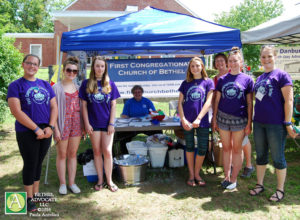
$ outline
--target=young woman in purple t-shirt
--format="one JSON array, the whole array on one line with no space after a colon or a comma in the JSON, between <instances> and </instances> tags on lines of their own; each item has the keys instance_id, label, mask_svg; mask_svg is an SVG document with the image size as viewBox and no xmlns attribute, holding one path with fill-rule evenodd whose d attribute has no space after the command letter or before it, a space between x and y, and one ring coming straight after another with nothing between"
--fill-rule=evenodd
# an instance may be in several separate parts
<instances>
[{"instance_id":1,"label":"young woman in purple t-shirt","mask_svg":"<svg viewBox=\"0 0 300 220\"><path fill-rule=\"evenodd\" d=\"M202 61L199 57L195 57L190 60L188 67L186 79L182 83L179 89L179 94L178 109L182 126L184 129L184 136L186 143L186 155L189 172L189 177L187 184L191 186L205 186L205 181L200 176L200 172L208 146L209 128L210 126L207 113L211 105L214 87L213 81L209 79ZM194 155L195 151L195 145L194 140L195 130L197 134L197 153L196 160Z\"/></svg>"},{"instance_id":2,"label":"young woman in purple t-shirt","mask_svg":"<svg viewBox=\"0 0 300 220\"><path fill-rule=\"evenodd\" d=\"M238 48L234 47L229 54L228 59L228 64L231 72L224 75L225 76L220 77L217 86L217 90L214 107L213 129L219 128L219 131L223 148L223 162L225 177L221 184L225 189L234 189L237 185L237 177L242 165L243 157L242 146L242 142L245 136L251 134L252 115L253 109L252 99L253 81L251 77L245 74L240 72L241 68L243 64L242 55ZM232 176L230 176L230 166L231 150L232 152L232 163L234 164L232 172Z\"/></svg>"},{"instance_id":3,"label":"young woman in purple t-shirt","mask_svg":"<svg viewBox=\"0 0 300 220\"><path fill-rule=\"evenodd\" d=\"M293 130L291 121L293 108L293 94L292 81L287 72L275 68L276 49L272 46L263 46L260 55L260 60L265 72L257 78L254 89L255 89L255 112L253 122L254 139L257 157L256 159L257 181L256 187L250 190L250 195L255 196L263 192L264 188L263 183L270 150L277 177L277 187L275 192L269 199L270 201L279 202L284 198L284 186L286 175L286 168L287 166L284 154L286 137L287 133L293 138L297 136L296 132Z\"/></svg>"},{"instance_id":4,"label":"young woman in purple t-shirt","mask_svg":"<svg viewBox=\"0 0 300 220\"><path fill-rule=\"evenodd\" d=\"M213 62L213 66L217 71L218 69L218 74L213 78L215 87L217 87L218 79L222 76L228 73L228 59L226 55L222 53L219 53L215 55ZM251 175L254 171L254 167L252 166L251 157L251 149L252 147L250 142L249 139L246 139L247 141L245 144L243 140L243 149L244 157L246 160L246 164L241 175L242 178L247 178L251 176ZM215 97L217 92L215 89L213 99L213 107L215 103ZM231 159L229 163L232 164L231 161ZM231 166L232 167L234 165L231 165ZM233 152L229 153L232 154L232 153Z\"/></svg>"},{"instance_id":5,"label":"young woman in purple t-shirt","mask_svg":"<svg viewBox=\"0 0 300 220\"><path fill-rule=\"evenodd\" d=\"M35 204L32 199L39 191L40 178L43 160L51 144L51 139L55 123L57 119L57 106L54 92L48 82L35 78L35 75L39 69L40 61L39 57L33 54L29 54L24 57L22 64L24 71L23 77L11 83L8 88L7 100L11 112L16 119L15 127L16 131L16 137L18 145L24 164L22 172L24 188L27 193L27 211L36 211L37 209Z\"/></svg>"},{"instance_id":6,"label":"young woman in purple t-shirt","mask_svg":"<svg viewBox=\"0 0 300 220\"><path fill-rule=\"evenodd\" d=\"M83 110L83 116L86 133L90 135L94 154L94 161L98 177L98 183L93 187L97 191L101 190L104 186L103 175L103 164L105 171L107 185L110 191L114 192L118 190L118 187L112 182L112 167L113 163L112 158L112 148L114 132L115 132L114 125L116 110L116 99L120 97L118 90L114 82L110 81L107 70L107 63L101 56L97 56L93 58L89 80L83 81L80 89L79 96L82 100ZM102 158L103 155L104 161Z\"/></svg>"}]
</instances>

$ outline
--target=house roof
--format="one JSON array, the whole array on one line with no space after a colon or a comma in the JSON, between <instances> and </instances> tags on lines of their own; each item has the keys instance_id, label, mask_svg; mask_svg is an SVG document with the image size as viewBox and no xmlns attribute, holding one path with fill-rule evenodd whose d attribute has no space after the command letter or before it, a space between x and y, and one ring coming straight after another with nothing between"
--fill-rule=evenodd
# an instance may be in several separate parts
<instances>
[{"instance_id":1,"label":"house roof","mask_svg":"<svg viewBox=\"0 0 300 220\"><path fill-rule=\"evenodd\" d=\"M53 20L57 20L67 26L69 31L77 29L108 20L125 15L129 13L138 10L130 10L133 8L127 6L134 6L133 3L136 4L138 3L127 0L129 1L122 1L122 5L119 5L116 10L105 10L107 9L111 9L112 5L103 7L105 6L102 5L98 7L91 8L90 4L88 5L82 3L81 0L75 0L68 5L61 11L52 12ZM198 15L189 8L189 7L179 0L173 0L179 8L184 9L179 11L180 12L184 11L196 17ZM137 8L142 9L147 5L144 5L152 1L145 1L138 5ZM164 2L165 5L160 6L165 9L171 10L174 8L174 4L169 8L164 7L170 3ZM82 10L78 10L79 6L86 7ZM100 8L102 10L96 10ZM99 0L98 3L102 1ZM155 4L155 1L152 3Z\"/></svg>"},{"instance_id":2,"label":"house roof","mask_svg":"<svg viewBox=\"0 0 300 220\"><path fill-rule=\"evenodd\" d=\"M22 38L54 38L54 33L5 33L4 35L5 37Z\"/></svg>"}]
</instances>

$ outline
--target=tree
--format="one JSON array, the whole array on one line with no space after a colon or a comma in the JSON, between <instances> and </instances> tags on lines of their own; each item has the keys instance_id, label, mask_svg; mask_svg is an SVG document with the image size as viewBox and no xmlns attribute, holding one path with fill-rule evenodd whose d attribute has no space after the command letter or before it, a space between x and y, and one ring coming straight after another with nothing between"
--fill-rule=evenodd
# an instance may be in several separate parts
<instances>
[{"instance_id":1,"label":"tree","mask_svg":"<svg viewBox=\"0 0 300 220\"><path fill-rule=\"evenodd\" d=\"M283 6L281 0L269 0L271 1L263 0L245 0L239 5L231 8L228 13L224 12L216 16L215 22L222 25L227 26L234 28L240 29L240 31L244 31L256 26L269 20L280 15L283 11ZM260 46L256 45L243 45L243 51L244 57L248 65L250 65L253 69L257 69L259 64L260 64L259 60Z\"/></svg>"},{"instance_id":2,"label":"tree","mask_svg":"<svg viewBox=\"0 0 300 220\"><path fill-rule=\"evenodd\" d=\"M51 19L51 12L56 10L60 10L73 0L0 0L0 28L5 32L19 32L17 33L26 32L45 32L45 33L54 31L54 27L53 23Z\"/></svg>"},{"instance_id":3,"label":"tree","mask_svg":"<svg viewBox=\"0 0 300 220\"><path fill-rule=\"evenodd\" d=\"M7 38L3 37L3 33L0 33L0 124L4 121L6 114L8 111L6 99L8 85L14 80L20 77L21 73L21 69L22 55L14 46L14 39L10 38Z\"/></svg>"}]
</instances>

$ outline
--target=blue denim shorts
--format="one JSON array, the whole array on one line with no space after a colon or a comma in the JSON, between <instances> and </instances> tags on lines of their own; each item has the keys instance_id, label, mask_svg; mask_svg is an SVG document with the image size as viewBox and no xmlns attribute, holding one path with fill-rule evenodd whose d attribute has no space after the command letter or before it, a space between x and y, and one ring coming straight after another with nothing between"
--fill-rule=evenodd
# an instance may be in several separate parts
<instances>
[{"instance_id":1,"label":"blue denim shorts","mask_svg":"<svg viewBox=\"0 0 300 220\"><path fill-rule=\"evenodd\" d=\"M284 153L285 149L285 144L287 133L285 125L268 124L264 124L255 122L253 124L253 130L255 146L257 156L256 161L257 165L264 165L268 164L269 152L270 151L274 166L277 169L283 169L287 167Z\"/></svg>"},{"instance_id":2,"label":"blue denim shorts","mask_svg":"<svg viewBox=\"0 0 300 220\"><path fill-rule=\"evenodd\" d=\"M219 110L218 109L217 118L217 124L219 128L223 130L235 132L233 131L239 131L245 129L246 125L247 125L248 119L246 118L239 117L225 113Z\"/></svg>"},{"instance_id":3,"label":"blue denim shorts","mask_svg":"<svg viewBox=\"0 0 300 220\"><path fill-rule=\"evenodd\" d=\"M196 129L197 145L197 154L200 156L205 156L206 152L208 148L209 134L209 128L202 128L198 127L200 128L193 128L189 131L184 130L184 136L186 143L186 151L189 152L195 152L195 141L194 139L195 131Z\"/></svg>"}]
</instances>

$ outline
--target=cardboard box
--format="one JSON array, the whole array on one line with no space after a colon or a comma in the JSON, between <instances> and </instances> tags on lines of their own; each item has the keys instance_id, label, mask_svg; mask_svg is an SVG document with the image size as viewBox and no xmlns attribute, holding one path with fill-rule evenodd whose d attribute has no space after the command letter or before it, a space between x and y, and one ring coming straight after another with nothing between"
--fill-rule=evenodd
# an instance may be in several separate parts
<instances>
[{"instance_id":1,"label":"cardboard box","mask_svg":"<svg viewBox=\"0 0 300 220\"><path fill-rule=\"evenodd\" d=\"M215 164L218 166L223 166L223 153L222 144L220 141L218 144L214 145L213 153L214 151Z\"/></svg>"}]
</instances>

